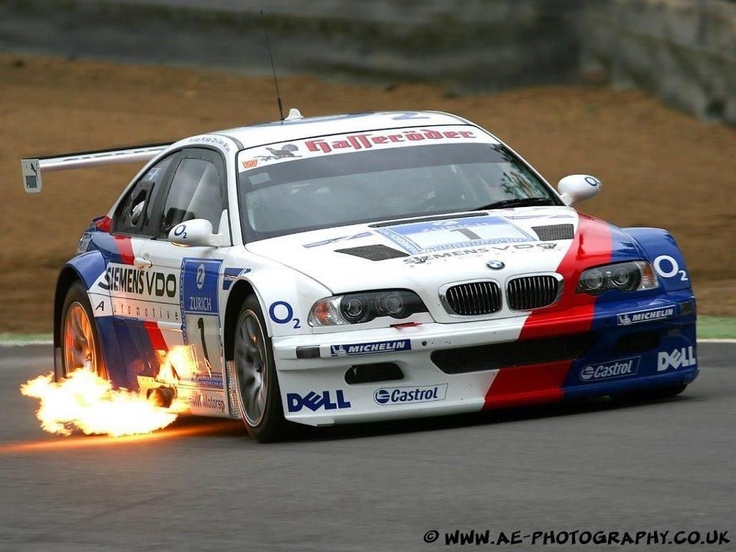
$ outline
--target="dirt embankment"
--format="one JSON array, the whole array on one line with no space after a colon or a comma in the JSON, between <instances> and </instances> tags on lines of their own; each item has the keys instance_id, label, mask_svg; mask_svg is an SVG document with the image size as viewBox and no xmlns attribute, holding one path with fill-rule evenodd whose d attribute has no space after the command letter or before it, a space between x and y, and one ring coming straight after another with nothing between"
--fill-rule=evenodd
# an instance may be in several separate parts
<instances>
[{"instance_id":1,"label":"dirt embankment","mask_svg":"<svg viewBox=\"0 0 736 552\"><path fill-rule=\"evenodd\" d=\"M698 121L663 106L659 101L641 92L612 90L603 86L534 87L481 96L452 97L440 88L397 83L387 87L361 86L294 77L279 82L285 107L296 106L306 115L390 109L432 109L450 111L476 121L506 141L554 183L569 173L592 173L603 180L604 192L578 208L622 226L642 225L669 228L685 252L702 314L736 316L736 129ZM218 72L121 65L99 62L0 55L0 171L3 191L0 230L0 332L50 332L54 282L59 267L75 252L77 238L93 216L104 214L138 168L127 166L49 174L42 194L30 196L22 191L19 162L22 155L49 154L173 140L192 134L277 119L273 80Z\"/></svg>"}]
</instances>

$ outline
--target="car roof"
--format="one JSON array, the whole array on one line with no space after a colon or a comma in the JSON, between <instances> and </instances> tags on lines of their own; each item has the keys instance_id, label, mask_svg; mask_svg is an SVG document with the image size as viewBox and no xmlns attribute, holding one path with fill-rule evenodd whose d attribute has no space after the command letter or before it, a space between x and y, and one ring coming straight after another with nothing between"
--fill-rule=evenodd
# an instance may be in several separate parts
<instances>
[{"instance_id":1,"label":"car roof","mask_svg":"<svg viewBox=\"0 0 736 552\"><path fill-rule=\"evenodd\" d=\"M209 134L227 137L239 144L241 149L292 140L297 140L317 136L371 131L371 130L443 125L466 125L472 123L456 115L435 111L420 111L402 112L398 111L357 113L312 117L304 117L296 110L292 109L286 120L234 128L213 132Z\"/></svg>"}]
</instances>

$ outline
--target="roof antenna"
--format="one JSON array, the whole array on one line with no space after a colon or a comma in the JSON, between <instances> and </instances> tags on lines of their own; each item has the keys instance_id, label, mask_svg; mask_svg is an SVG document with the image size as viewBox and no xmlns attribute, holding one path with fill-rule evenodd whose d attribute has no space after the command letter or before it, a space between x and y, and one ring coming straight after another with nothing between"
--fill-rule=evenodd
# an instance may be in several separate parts
<instances>
[{"instance_id":1,"label":"roof antenna","mask_svg":"<svg viewBox=\"0 0 736 552\"><path fill-rule=\"evenodd\" d=\"M262 9L260 9L260 13L265 37L270 60L273 76L275 86L277 95L277 102L281 121L284 121L283 109L276 74L275 67L273 59L272 52L266 26L264 14Z\"/></svg>"}]
</instances>

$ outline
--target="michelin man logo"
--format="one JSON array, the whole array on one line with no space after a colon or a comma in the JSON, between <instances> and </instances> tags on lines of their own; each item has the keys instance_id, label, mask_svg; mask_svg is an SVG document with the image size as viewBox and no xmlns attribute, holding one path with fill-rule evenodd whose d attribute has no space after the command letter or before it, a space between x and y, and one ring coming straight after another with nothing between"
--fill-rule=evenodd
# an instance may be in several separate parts
<instances>
[{"instance_id":1,"label":"michelin man logo","mask_svg":"<svg viewBox=\"0 0 736 552\"><path fill-rule=\"evenodd\" d=\"M337 346L333 346L332 349L331 353L336 356L341 357L349 356L347 351L342 344Z\"/></svg>"}]
</instances>

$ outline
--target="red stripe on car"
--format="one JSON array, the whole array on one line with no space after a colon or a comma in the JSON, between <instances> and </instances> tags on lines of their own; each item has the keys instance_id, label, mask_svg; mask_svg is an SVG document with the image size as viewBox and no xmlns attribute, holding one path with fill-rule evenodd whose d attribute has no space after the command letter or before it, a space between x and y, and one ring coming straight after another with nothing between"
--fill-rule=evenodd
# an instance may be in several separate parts
<instances>
[{"instance_id":1,"label":"red stripe on car","mask_svg":"<svg viewBox=\"0 0 736 552\"><path fill-rule=\"evenodd\" d=\"M588 267L610 263L612 255L612 240L610 228L605 222L580 213L577 232L569 249L556 270L565 279L562 297L554 306L532 312L526 320L518 341L529 341L529 347L534 347L533 340L551 337L588 332L592 326L596 297L584 294L576 294L577 281L581 271ZM562 386L573 361L564 361L518 367L504 368L497 374L485 396L484 409L526 405L561 400L563 396Z\"/></svg>"},{"instance_id":2,"label":"red stripe on car","mask_svg":"<svg viewBox=\"0 0 736 552\"><path fill-rule=\"evenodd\" d=\"M576 294L577 281L580 274L585 268L610 263L612 254L612 240L610 228L607 223L586 215L580 214L578 228L574 239L567 253L556 270L564 279L563 295L555 306L532 312L526 321L519 338L521 341L565 334L585 333L591 329L596 300L596 297L585 294Z\"/></svg>"},{"instance_id":3,"label":"red stripe on car","mask_svg":"<svg viewBox=\"0 0 736 552\"><path fill-rule=\"evenodd\" d=\"M164 338L160 328L158 327L157 323L150 321L144 322L144 326L148 334L152 347L153 351L168 351L168 346Z\"/></svg>"},{"instance_id":4,"label":"red stripe on car","mask_svg":"<svg viewBox=\"0 0 736 552\"><path fill-rule=\"evenodd\" d=\"M559 362L530 366L501 369L494 379L491 387L485 397L484 409L522 406L562 400L562 384L569 370L570 361Z\"/></svg>"},{"instance_id":5,"label":"red stripe on car","mask_svg":"<svg viewBox=\"0 0 736 552\"><path fill-rule=\"evenodd\" d=\"M132 241L130 237L120 236L114 236L115 243L122 261L125 264L133 264L134 260L134 255L132 247Z\"/></svg>"}]
</instances>

